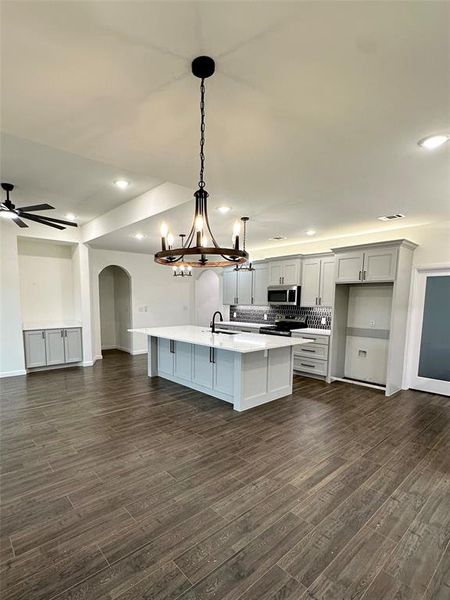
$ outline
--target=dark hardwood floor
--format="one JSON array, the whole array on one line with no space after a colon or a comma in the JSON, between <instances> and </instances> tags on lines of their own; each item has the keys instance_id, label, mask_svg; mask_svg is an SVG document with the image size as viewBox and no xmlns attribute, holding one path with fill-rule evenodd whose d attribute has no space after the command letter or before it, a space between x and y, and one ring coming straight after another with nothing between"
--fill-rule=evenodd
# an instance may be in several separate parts
<instances>
[{"instance_id":1,"label":"dark hardwood floor","mask_svg":"<svg viewBox=\"0 0 450 600\"><path fill-rule=\"evenodd\" d=\"M450 496L449 467L450 399L409 390L387 400L379 391L341 383L328 384L296 376L294 395L244 413L235 413L228 404L163 380L148 380L145 358L110 352L92 368L59 370L2 380L1 493L2 506L1 571L2 600L137 600L209 600L447 600L450 596Z\"/></svg>"}]
</instances>

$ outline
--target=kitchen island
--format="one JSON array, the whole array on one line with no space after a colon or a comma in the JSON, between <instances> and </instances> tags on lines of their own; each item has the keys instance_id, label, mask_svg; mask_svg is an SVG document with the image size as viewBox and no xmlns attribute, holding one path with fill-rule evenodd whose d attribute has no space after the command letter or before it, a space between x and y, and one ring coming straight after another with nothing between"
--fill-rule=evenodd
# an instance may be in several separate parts
<instances>
[{"instance_id":1,"label":"kitchen island","mask_svg":"<svg viewBox=\"0 0 450 600\"><path fill-rule=\"evenodd\" d=\"M148 336L148 377L161 377L215 397L233 404L233 408L238 411L246 410L288 395L292 393L293 367L293 348L311 341L299 338L246 333L223 332L213 333L208 328L195 326L175 326L135 329L129 330L133 333L140 333Z\"/></svg>"}]
</instances>

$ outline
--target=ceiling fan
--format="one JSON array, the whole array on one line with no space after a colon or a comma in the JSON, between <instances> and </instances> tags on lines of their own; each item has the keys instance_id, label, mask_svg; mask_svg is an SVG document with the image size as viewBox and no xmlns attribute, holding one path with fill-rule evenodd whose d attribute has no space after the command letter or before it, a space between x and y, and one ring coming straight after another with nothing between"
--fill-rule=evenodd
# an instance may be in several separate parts
<instances>
[{"instance_id":1,"label":"ceiling fan","mask_svg":"<svg viewBox=\"0 0 450 600\"><path fill-rule=\"evenodd\" d=\"M40 211L54 209L54 207L48 204L40 204L21 207L16 207L11 201L9 196L14 188L13 184L1 182L2 189L6 191L6 199L0 202L0 216L12 219L20 228L26 228L29 226L21 219L25 219L46 225L63 231L67 226L77 227L77 223L41 215L30 214L30 212Z\"/></svg>"}]
</instances>

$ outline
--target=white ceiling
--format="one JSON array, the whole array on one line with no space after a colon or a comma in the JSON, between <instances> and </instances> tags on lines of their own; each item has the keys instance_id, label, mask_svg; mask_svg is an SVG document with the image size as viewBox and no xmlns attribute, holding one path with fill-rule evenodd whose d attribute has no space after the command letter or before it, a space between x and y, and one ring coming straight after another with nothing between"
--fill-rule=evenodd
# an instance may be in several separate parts
<instances>
[{"instance_id":1,"label":"white ceiling","mask_svg":"<svg viewBox=\"0 0 450 600\"><path fill-rule=\"evenodd\" d=\"M448 150L427 152L417 147L417 139L450 128L449 101L448 15L450 4L441 2L2 2L2 129L7 135L2 145L2 178L17 184L17 199L47 200L61 211L73 210L85 221L166 180L194 189L197 181L198 107L198 82L190 74L190 62L197 54L210 53L217 61L217 74L207 82L207 186L213 206L223 202L232 206L235 214L226 217L210 211L219 235L229 236L233 217L247 214L252 218L248 245L257 249L269 245L269 236L285 235L293 242L305 239L305 230L315 228L322 237L384 227L375 217L398 212L406 214L405 225L449 219ZM95 245L126 250L152 251L156 246L158 217L98 239ZM167 217L176 233L188 230L192 206L174 208ZM134 184L124 194L110 184L118 176L127 176ZM132 236L139 230L149 236L139 244Z\"/></svg>"}]
</instances>

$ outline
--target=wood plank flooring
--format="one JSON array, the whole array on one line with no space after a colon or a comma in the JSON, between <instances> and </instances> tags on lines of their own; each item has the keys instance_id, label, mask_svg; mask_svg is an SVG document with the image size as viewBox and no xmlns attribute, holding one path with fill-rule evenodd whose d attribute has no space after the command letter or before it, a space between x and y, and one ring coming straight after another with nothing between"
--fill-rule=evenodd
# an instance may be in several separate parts
<instances>
[{"instance_id":1,"label":"wood plank flooring","mask_svg":"<svg viewBox=\"0 0 450 600\"><path fill-rule=\"evenodd\" d=\"M450 596L450 399L408 390L388 399L376 390L340 383L329 384L296 376L292 396L244 413L235 413L228 404L161 379L147 379L146 357L110 352L92 368L55 370L1 381L1 587L3 600L258 600L447 600Z\"/></svg>"}]
</instances>

